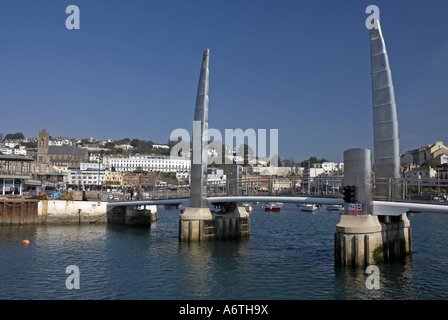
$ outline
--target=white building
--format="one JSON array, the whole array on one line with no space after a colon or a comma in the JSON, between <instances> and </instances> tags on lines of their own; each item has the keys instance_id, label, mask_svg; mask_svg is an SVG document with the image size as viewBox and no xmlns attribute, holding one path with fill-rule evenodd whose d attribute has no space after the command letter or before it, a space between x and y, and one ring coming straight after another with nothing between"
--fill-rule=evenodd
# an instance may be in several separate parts
<instances>
[{"instance_id":1,"label":"white building","mask_svg":"<svg viewBox=\"0 0 448 320\"><path fill-rule=\"evenodd\" d=\"M207 180L209 185L220 186L225 186L226 184L226 176L223 171L224 170L219 169L215 170L211 169L208 169L208 171Z\"/></svg>"},{"instance_id":2,"label":"white building","mask_svg":"<svg viewBox=\"0 0 448 320\"><path fill-rule=\"evenodd\" d=\"M185 181L189 180L189 172L183 171L180 171L176 172L176 179L179 181Z\"/></svg>"},{"instance_id":3,"label":"white building","mask_svg":"<svg viewBox=\"0 0 448 320\"><path fill-rule=\"evenodd\" d=\"M0 152L5 155L13 154L16 155L25 155L27 154L26 150L24 146L19 146L19 148L11 147L3 146L5 147L0 147Z\"/></svg>"},{"instance_id":4,"label":"white building","mask_svg":"<svg viewBox=\"0 0 448 320\"><path fill-rule=\"evenodd\" d=\"M105 166L101 164L100 170L98 170L98 163L81 163L80 168L68 168L67 171L66 181L67 185L74 187L82 187L86 189L95 188L105 184Z\"/></svg>"},{"instance_id":5,"label":"white building","mask_svg":"<svg viewBox=\"0 0 448 320\"><path fill-rule=\"evenodd\" d=\"M132 156L125 158L109 158L109 164L110 168L115 168L116 171L132 171L139 170L157 172L189 172L191 167L191 161L188 159L177 157L149 156Z\"/></svg>"},{"instance_id":6,"label":"white building","mask_svg":"<svg viewBox=\"0 0 448 320\"><path fill-rule=\"evenodd\" d=\"M164 145L154 144L153 147L155 149L169 149L169 146L168 145Z\"/></svg>"},{"instance_id":7,"label":"white building","mask_svg":"<svg viewBox=\"0 0 448 320\"><path fill-rule=\"evenodd\" d=\"M126 150L134 149L132 148L134 147L129 144L123 144L121 145L115 145L114 148Z\"/></svg>"},{"instance_id":8,"label":"white building","mask_svg":"<svg viewBox=\"0 0 448 320\"><path fill-rule=\"evenodd\" d=\"M308 193L313 190L319 189L328 191L329 190L337 190L342 184L342 176L344 167L343 163L329 162L324 162L322 163L314 163L313 167L303 170L302 187L302 191Z\"/></svg>"},{"instance_id":9,"label":"white building","mask_svg":"<svg viewBox=\"0 0 448 320\"><path fill-rule=\"evenodd\" d=\"M447 164L448 162L448 156L447 154L443 154L441 155L436 158L435 159L436 165L440 166L444 164Z\"/></svg>"},{"instance_id":10,"label":"white building","mask_svg":"<svg viewBox=\"0 0 448 320\"><path fill-rule=\"evenodd\" d=\"M91 162L89 163L81 163L80 166L80 170L84 171L89 170L94 170L98 171L99 168L100 172L102 169L103 171L105 170L105 166L102 164L100 165L100 169L99 167L99 163Z\"/></svg>"},{"instance_id":11,"label":"white building","mask_svg":"<svg viewBox=\"0 0 448 320\"><path fill-rule=\"evenodd\" d=\"M320 163L314 163L313 166L315 168L321 168L323 169L325 173L335 172L339 170L343 170L343 163L329 162L324 162Z\"/></svg>"},{"instance_id":12,"label":"white building","mask_svg":"<svg viewBox=\"0 0 448 320\"><path fill-rule=\"evenodd\" d=\"M73 143L69 138L63 137L56 137L56 138L49 140L49 146L64 146L68 145L72 146L73 144Z\"/></svg>"}]
</instances>

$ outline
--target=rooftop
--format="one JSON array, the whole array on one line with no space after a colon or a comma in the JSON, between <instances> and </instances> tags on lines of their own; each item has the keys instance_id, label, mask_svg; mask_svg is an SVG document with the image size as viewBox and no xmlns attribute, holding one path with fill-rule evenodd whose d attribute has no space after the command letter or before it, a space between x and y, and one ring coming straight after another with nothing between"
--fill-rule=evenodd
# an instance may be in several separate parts
<instances>
[{"instance_id":1,"label":"rooftop","mask_svg":"<svg viewBox=\"0 0 448 320\"><path fill-rule=\"evenodd\" d=\"M0 161L26 161L30 162L34 161L34 159L26 156L13 154L3 155L0 154Z\"/></svg>"}]
</instances>

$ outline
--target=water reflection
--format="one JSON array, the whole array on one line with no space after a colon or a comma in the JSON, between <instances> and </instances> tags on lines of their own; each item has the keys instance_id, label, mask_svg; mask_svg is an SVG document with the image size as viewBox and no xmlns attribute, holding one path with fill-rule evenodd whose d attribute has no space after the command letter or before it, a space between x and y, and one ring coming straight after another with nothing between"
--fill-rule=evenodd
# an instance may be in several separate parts
<instances>
[{"instance_id":1,"label":"water reflection","mask_svg":"<svg viewBox=\"0 0 448 320\"><path fill-rule=\"evenodd\" d=\"M405 261L386 263L378 265L379 276L378 280L372 278L374 274L371 272L367 274L366 269L358 267L348 268L336 266L334 270L335 274L335 291L333 297L335 299L347 299L348 296L351 299L367 300L390 299L406 299L410 297L414 297L416 293L412 284L413 276L413 268L410 257L407 257ZM372 285L373 281L380 284L378 290L367 285L368 280Z\"/></svg>"},{"instance_id":2,"label":"water reflection","mask_svg":"<svg viewBox=\"0 0 448 320\"><path fill-rule=\"evenodd\" d=\"M247 280L243 272L245 261L248 257L248 253L249 239L231 239L218 242L213 241L209 242L193 243L179 243L180 269L179 271L182 275L182 282L190 284L188 286L180 289L180 295L193 297L195 299L201 299L213 296L232 298L240 288Z\"/></svg>"},{"instance_id":3,"label":"water reflection","mask_svg":"<svg viewBox=\"0 0 448 320\"><path fill-rule=\"evenodd\" d=\"M178 214L174 212L159 212L160 220L150 228L137 228L109 225L64 225L0 226L0 299L345 299L448 299L448 247L443 245L444 232L448 227L448 215L419 214L410 217L413 233L413 255L404 262L379 264L380 278L380 290L369 290L366 286L367 275L360 269L334 267L333 236L339 216L321 211L314 214L299 213L297 208L286 209L279 214L256 211L251 214L251 238L195 243L178 243ZM78 265L81 276L80 290L67 290L65 283L67 276L65 270L68 265ZM25 247L21 241L26 238L31 242Z\"/></svg>"}]
</instances>

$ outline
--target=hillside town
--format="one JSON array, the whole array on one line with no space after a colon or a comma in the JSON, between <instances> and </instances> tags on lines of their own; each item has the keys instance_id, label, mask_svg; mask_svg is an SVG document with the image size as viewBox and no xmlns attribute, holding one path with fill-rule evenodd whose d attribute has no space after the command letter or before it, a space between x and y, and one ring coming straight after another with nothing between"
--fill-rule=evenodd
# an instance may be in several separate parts
<instances>
[{"instance_id":1,"label":"hillside town","mask_svg":"<svg viewBox=\"0 0 448 320\"><path fill-rule=\"evenodd\" d=\"M0 195L35 195L47 192L61 192L75 190L100 190L104 192L126 194L138 194L170 190L177 194L188 191L191 162L189 152L177 157L169 157L173 143L159 144L138 139L106 140L101 141L94 138L78 140L65 137L51 137L47 130L41 129L37 137L25 138L22 133L0 135ZM277 167L271 167L268 159L248 158L246 152L244 158L233 148L223 146L222 153L226 163L241 164L241 178L245 184L245 192L260 192L267 191L274 193L291 192L295 194L324 194L337 195L341 193L343 178L343 163L313 158L299 162L289 159L282 160ZM403 178L410 181L410 186L424 186L425 182L448 179L448 148L441 140L431 144L407 151L401 156ZM230 179L226 165L213 163L208 168L208 182L211 191L218 192L228 186ZM209 153L210 158L216 157L216 152L213 148ZM446 191L438 189L438 195Z\"/></svg>"}]
</instances>

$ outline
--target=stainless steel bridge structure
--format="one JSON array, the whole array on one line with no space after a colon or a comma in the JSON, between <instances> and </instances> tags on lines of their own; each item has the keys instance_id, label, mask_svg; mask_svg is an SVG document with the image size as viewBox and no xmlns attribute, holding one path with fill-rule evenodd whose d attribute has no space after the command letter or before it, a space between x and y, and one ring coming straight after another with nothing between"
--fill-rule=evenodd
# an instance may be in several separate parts
<instances>
[{"instance_id":1,"label":"stainless steel bridge structure","mask_svg":"<svg viewBox=\"0 0 448 320\"><path fill-rule=\"evenodd\" d=\"M209 82L210 50L205 50L202 61L193 123L200 128L193 133L190 198L116 202L110 202L107 206L112 208L178 204L189 201L189 206L180 216L179 237L180 241L198 241L229 238L249 235L249 214L238 204L244 202L275 202L292 203L339 204L345 206L345 211L336 227L335 240L335 262L346 265L367 265L396 256L406 255L411 252L411 239L410 224L406 216L406 212L433 212L448 213L448 206L443 204L433 204L398 201L385 201L373 200L372 166L376 179L386 181L388 184L376 184L376 195L385 199L395 200L396 196L402 194L402 184L389 184L400 179L399 144L398 123L392 76L384 39L379 21L370 31L370 39L374 148L374 167L371 162L371 151L366 149L351 149L344 152L344 172L343 185L357 187L359 200L353 201L362 208L362 214L351 214L347 209L350 204L340 198L297 196L268 196L238 195L207 197L207 161L204 157L207 139L206 132L208 127L209 99ZM232 210L226 210L220 214L211 213L208 205L218 205L225 206L230 203ZM388 217L379 221L378 216Z\"/></svg>"}]
</instances>

